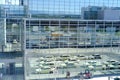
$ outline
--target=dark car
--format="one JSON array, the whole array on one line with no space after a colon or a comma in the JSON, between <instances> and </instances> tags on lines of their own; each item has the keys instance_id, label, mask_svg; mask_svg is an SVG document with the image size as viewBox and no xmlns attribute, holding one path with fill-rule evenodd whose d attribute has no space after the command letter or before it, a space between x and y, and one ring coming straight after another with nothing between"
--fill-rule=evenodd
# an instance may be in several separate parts
<instances>
[{"instance_id":1,"label":"dark car","mask_svg":"<svg viewBox=\"0 0 120 80\"><path fill-rule=\"evenodd\" d=\"M97 54L95 54L91 55L95 58L93 59L101 59L101 55Z\"/></svg>"},{"instance_id":2,"label":"dark car","mask_svg":"<svg viewBox=\"0 0 120 80\"><path fill-rule=\"evenodd\" d=\"M115 80L120 80L120 78L116 77L116 78L113 79Z\"/></svg>"}]
</instances>

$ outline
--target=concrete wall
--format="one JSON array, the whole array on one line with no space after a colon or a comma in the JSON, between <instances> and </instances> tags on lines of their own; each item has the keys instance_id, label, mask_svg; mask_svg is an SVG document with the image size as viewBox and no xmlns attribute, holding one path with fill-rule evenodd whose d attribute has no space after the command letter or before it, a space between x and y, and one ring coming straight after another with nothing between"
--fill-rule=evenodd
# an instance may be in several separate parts
<instances>
[{"instance_id":1,"label":"concrete wall","mask_svg":"<svg viewBox=\"0 0 120 80\"><path fill-rule=\"evenodd\" d=\"M5 35L4 26L5 22L4 24L4 19L0 19L0 47L3 45L5 45Z\"/></svg>"}]
</instances>

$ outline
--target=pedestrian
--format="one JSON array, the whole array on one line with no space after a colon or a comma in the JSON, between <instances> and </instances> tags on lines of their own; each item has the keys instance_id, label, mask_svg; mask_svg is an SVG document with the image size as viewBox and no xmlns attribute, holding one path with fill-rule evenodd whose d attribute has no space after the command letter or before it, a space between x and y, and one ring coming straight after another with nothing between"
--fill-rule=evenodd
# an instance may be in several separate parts
<instances>
[{"instance_id":1,"label":"pedestrian","mask_svg":"<svg viewBox=\"0 0 120 80\"><path fill-rule=\"evenodd\" d=\"M70 78L70 73L71 72L67 71L66 76L67 79Z\"/></svg>"},{"instance_id":2,"label":"pedestrian","mask_svg":"<svg viewBox=\"0 0 120 80\"><path fill-rule=\"evenodd\" d=\"M80 80L83 80L84 79L84 75L81 71L80 76Z\"/></svg>"},{"instance_id":3,"label":"pedestrian","mask_svg":"<svg viewBox=\"0 0 120 80\"><path fill-rule=\"evenodd\" d=\"M85 78L90 79L92 75L89 70L85 70Z\"/></svg>"}]
</instances>

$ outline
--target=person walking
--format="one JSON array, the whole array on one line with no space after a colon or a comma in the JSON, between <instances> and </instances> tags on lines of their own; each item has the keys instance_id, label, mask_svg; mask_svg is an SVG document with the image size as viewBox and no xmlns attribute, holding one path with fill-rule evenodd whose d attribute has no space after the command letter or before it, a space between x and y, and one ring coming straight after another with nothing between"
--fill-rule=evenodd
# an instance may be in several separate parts
<instances>
[{"instance_id":1,"label":"person walking","mask_svg":"<svg viewBox=\"0 0 120 80\"><path fill-rule=\"evenodd\" d=\"M84 75L81 71L80 76L80 80L83 80L84 78L83 74Z\"/></svg>"},{"instance_id":2,"label":"person walking","mask_svg":"<svg viewBox=\"0 0 120 80\"><path fill-rule=\"evenodd\" d=\"M70 72L68 70L66 73L66 78L69 79L70 77Z\"/></svg>"}]
</instances>

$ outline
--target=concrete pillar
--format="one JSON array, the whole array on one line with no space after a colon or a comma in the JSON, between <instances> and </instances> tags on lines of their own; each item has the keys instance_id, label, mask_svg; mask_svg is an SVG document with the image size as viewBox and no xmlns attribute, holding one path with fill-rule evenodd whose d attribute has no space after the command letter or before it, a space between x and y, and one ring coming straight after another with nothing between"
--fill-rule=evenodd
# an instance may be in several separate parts
<instances>
[{"instance_id":1,"label":"concrete pillar","mask_svg":"<svg viewBox=\"0 0 120 80\"><path fill-rule=\"evenodd\" d=\"M3 68L2 72L5 76L8 72L8 63L4 63L2 66L2 70Z\"/></svg>"},{"instance_id":2,"label":"concrete pillar","mask_svg":"<svg viewBox=\"0 0 120 80\"><path fill-rule=\"evenodd\" d=\"M110 76L108 76L108 80L110 80Z\"/></svg>"}]
</instances>

